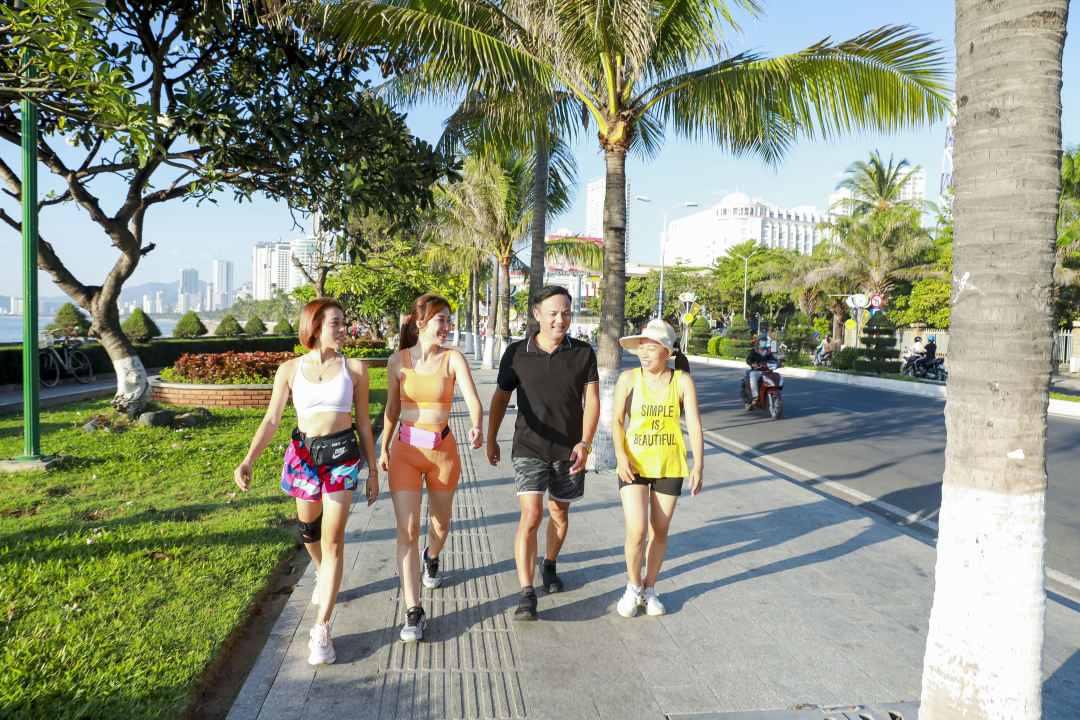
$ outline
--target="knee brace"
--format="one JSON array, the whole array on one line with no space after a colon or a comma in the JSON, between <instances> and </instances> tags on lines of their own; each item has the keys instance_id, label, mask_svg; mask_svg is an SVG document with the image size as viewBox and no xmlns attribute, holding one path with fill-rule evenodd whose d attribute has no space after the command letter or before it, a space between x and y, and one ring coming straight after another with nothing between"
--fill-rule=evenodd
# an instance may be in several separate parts
<instances>
[{"instance_id":1,"label":"knee brace","mask_svg":"<svg viewBox=\"0 0 1080 720\"><path fill-rule=\"evenodd\" d=\"M320 514L315 520L308 522L298 521L297 525L300 535L301 541L306 544L319 542L321 538L321 529L322 515Z\"/></svg>"}]
</instances>

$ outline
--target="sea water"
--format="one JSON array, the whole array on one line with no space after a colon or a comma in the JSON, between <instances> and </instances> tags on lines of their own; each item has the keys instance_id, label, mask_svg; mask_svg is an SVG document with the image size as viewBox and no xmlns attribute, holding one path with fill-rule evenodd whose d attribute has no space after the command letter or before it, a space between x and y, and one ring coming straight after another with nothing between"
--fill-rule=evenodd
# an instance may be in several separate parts
<instances>
[{"instance_id":1,"label":"sea water","mask_svg":"<svg viewBox=\"0 0 1080 720\"><path fill-rule=\"evenodd\" d=\"M23 338L23 316L7 316L0 316L0 343L22 342ZM173 320L154 320L164 336L170 336L177 322ZM53 316L39 317L39 332L54 320Z\"/></svg>"}]
</instances>

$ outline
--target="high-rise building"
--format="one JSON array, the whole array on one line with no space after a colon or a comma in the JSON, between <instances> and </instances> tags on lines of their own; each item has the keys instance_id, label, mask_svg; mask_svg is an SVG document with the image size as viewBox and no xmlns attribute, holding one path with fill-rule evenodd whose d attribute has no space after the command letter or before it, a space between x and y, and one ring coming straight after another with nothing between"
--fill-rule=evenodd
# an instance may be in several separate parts
<instances>
[{"instance_id":1,"label":"high-rise building","mask_svg":"<svg viewBox=\"0 0 1080 720\"><path fill-rule=\"evenodd\" d=\"M606 192L606 177L600 177L588 182L586 190L586 218L584 236L603 238L603 215ZM626 224L624 249L626 262L630 262L631 254L632 180L626 177Z\"/></svg>"},{"instance_id":2,"label":"high-rise building","mask_svg":"<svg viewBox=\"0 0 1080 720\"><path fill-rule=\"evenodd\" d=\"M819 211L811 205L787 209L749 197L741 193L732 193L723 198L720 203L698 213L677 219L669 224L664 259L670 265L682 260L696 266L709 266L716 258L726 255L730 248L751 240L764 247L789 249L802 253L810 253L819 244L827 239L827 234L818 228L819 224L833 219L835 215Z\"/></svg>"},{"instance_id":3,"label":"high-rise building","mask_svg":"<svg viewBox=\"0 0 1080 720\"><path fill-rule=\"evenodd\" d=\"M12 315L19 315L23 314L23 299L19 297L10 297L10 311Z\"/></svg>"},{"instance_id":4,"label":"high-rise building","mask_svg":"<svg viewBox=\"0 0 1080 720\"><path fill-rule=\"evenodd\" d=\"M149 313L154 312L153 306L153 302L149 295L144 294L142 302L142 309L144 313Z\"/></svg>"},{"instance_id":5,"label":"high-rise building","mask_svg":"<svg viewBox=\"0 0 1080 720\"><path fill-rule=\"evenodd\" d=\"M198 274L197 269L186 269L181 271L180 285L178 291L178 300L185 295L200 293Z\"/></svg>"},{"instance_id":6,"label":"high-rise building","mask_svg":"<svg viewBox=\"0 0 1080 720\"><path fill-rule=\"evenodd\" d=\"M213 282L208 282L206 288L205 294L202 298L202 305L206 310L211 311L215 309L212 302L213 298L214 288L215 287Z\"/></svg>"},{"instance_id":7,"label":"high-rise building","mask_svg":"<svg viewBox=\"0 0 1080 720\"><path fill-rule=\"evenodd\" d=\"M233 262L224 260L214 260L213 265L213 279L214 291L212 301L209 306L213 309L227 309L233 305Z\"/></svg>"},{"instance_id":8,"label":"high-rise building","mask_svg":"<svg viewBox=\"0 0 1080 720\"><path fill-rule=\"evenodd\" d=\"M897 201L925 200L926 172L920 169L911 173L900 189L897 197ZM829 210L836 215L850 215L853 209L849 206L839 205L840 201L852 199L855 197L852 191L847 188L839 188L836 193L829 195Z\"/></svg>"},{"instance_id":9,"label":"high-rise building","mask_svg":"<svg viewBox=\"0 0 1080 720\"><path fill-rule=\"evenodd\" d=\"M269 243L256 243L253 247L253 271L252 292L254 300L267 300L272 298L274 286L287 293L291 288L290 284L292 267L291 257L291 243L280 241Z\"/></svg>"},{"instance_id":10,"label":"high-rise building","mask_svg":"<svg viewBox=\"0 0 1080 720\"><path fill-rule=\"evenodd\" d=\"M291 262L291 258L296 258L310 275L314 276L316 267L318 263L318 249L315 236L308 236L304 238L298 238L291 241L290 246L291 257L290 262L290 281L288 290L303 286L306 282L300 269Z\"/></svg>"},{"instance_id":11,"label":"high-rise building","mask_svg":"<svg viewBox=\"0 0 1080 720\"><path fill-rule=\"evenodd\" d=\"M164 314L169 312L169 308L165 291L158 291L155 296L154 306L155 304L155 312L159 314Z\"/></svg>"}]
</instances>

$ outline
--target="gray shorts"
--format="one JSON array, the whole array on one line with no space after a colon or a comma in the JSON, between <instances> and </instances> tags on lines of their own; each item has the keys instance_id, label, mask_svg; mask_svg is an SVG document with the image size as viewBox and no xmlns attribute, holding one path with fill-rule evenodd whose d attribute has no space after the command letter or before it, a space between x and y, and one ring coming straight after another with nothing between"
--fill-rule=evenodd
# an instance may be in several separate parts
<instances>
[{"instance_id":1,"label":"gray shorts","mask_svg":"<svg viewBox=\"0 0 1080 720\"><path fill-rule=\"evenodd\" d=\"M571 502L582 499L584 495L585 470L575 474L568 472L573 464L573 460L557 461L546 461L534 458L522 457L513 457L512 462L515 472L515 482L518 495L531 494L541 495L548 493L551 499L562 502Z\"/></svg>"}]
</instances>

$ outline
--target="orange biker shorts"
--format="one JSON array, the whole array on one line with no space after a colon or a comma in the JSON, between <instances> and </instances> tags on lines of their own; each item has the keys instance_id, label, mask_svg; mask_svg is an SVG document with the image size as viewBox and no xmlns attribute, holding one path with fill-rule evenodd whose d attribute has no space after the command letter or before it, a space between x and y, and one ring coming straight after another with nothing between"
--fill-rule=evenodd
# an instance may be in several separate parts
<instances>
[{"instance_id":1,"label":"orange biker shorts","mask_svg":"<svg viewBox=\"0 0 1080 720\"><path fill-rule=\"evenodd\" d=\"M420 492L425 482L429 491L452 491L456 489L461 471L461 465L454 436L451 432L435 449L419 448L405 443L395 436L392 443L389 460L389 489L391 493L401 490ZM440 433L446 424L434 424L408 423L415 427Z\"/></svg>"}]
</instances>

